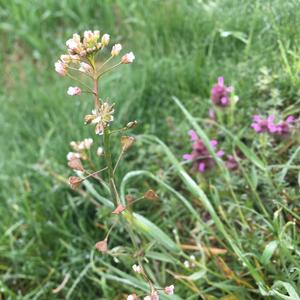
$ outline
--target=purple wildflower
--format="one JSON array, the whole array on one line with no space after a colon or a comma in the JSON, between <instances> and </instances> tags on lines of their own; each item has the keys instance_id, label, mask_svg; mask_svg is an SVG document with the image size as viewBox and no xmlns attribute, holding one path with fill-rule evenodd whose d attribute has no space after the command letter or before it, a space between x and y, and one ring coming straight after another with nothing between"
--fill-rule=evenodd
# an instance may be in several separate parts
<instances>
[{"instance_id":1,"label":"purple wildflower","mask_svg":"<svg viewBox=\"0 0 300 300\"><path fill-rule=\"evenodd\" d=\"M251 126L257 133L261 133L265 132L274 133L276 132L276 126L274 123L275 116L274 115L270 115L267 119L263 119L258 115L254 115L253 118L253 122L251 125Z\"/></svg>"},{"instance_id":2,"label":"purple wildflower","mask_svg":"<svg viewBox=\"0 0 300 300\"><path fill-rule=\"evenodd\" d=\"M201 139L197 136L196 132L192 130L188 132L191 138L192 143L193 141L192 148L192 153L188 154L184 154L183 157L184 160L192 161L194 169L198 170L202 173L209 169L213 167L215 163L208 150ZM216 150L216 154L220 157L224 155L224 151L216 149L218 144L217 140L211 140L210 143L213 149Z\"/></svg>"},{"instance_id":3,"label":"purple wildflower","mask_svg":"<svg viewBox=\"0 0 300 300\"><path fill-rule=\"evenodd\" d=\"M293 128L293 124L295 120L293 116L289 116L286 120L281 121L277 124L274 123L275 116L271 115L266 119L261 118L258 114L253 116L253 121L254 121L251 125L251 126L257 133L261 133L265 132L276 135L281 135L281 136L289 134Z\"/></svg>"},{"instance_id":4,"label":"purple wildflower","mask_svg":"<svg viewBox=\"0 0 300 300\"><path fill-rule=\"evenodd\" d=\"M221 107L225 107L230 105L230 99L229 95L232 91L233 93L233 87L229 86L228 87L224 85L224 77L219 77L218 79L218 83L214 85L211 91L211 99L214 104Z\"/></svg>"},{"instance_id":5,"label":"purple wildflower","mask_svg":"<svg viewBox=\"0 0 300 300\"><path fill-rule=\"evenodd\" d=\"M286 120L283 120L279 122L276 126L276 131L275 133L279 135L285 135L289 134L291 130L293 127L294 117L292 116L288 116Z\"/></svg>"}]
</instances>

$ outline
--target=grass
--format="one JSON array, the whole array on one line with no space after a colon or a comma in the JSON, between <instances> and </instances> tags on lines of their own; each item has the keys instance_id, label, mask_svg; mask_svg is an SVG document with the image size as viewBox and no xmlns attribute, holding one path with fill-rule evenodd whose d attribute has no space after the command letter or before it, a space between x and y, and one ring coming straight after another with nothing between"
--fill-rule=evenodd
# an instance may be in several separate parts
<instances>
[{"instance_id":1,"label":"grass","mask_svg":"<svg viewBox=\"0 0 300 300\"><path fill-rule=\"evenodd\" d=\"M110 33L116 42L123 42L126 49L133 49L137 58L135 64L105 78L100 86L103 96L115 100L117 109L116 126L137 118L140 124L135 133L140 135L137 146L123 165L118 179L124 195L129 192L135 195L150 187L157 188L161 201L153 203L142 203L137 206L135 226L151 264L151 275L159 286L176 280L177 299L296 299L300 283L299 240L299 138L292 146L285 149L285 143L274 144L253 134L249 128L253 113L277 110L285 116L292 113L299 115L299 1L244 1L236 0L214 1L109 1L89 1L83 5L81 1L15 1L1 1L1 44L2 82L0 121L1 126L0 143L1 186L0 219L1 236L0 251L0 291L5 299L125 299L125 293L137 288L142 290L146 287L128 271L134 262L121 248L114 248L119 261L94 253L93 246L103 235L110 209L104 206L96 207L90 201L99 201L102 191L97 188L93 195L89 186L83 194L72 193L63 180L70 174L65 159L69 141L94 135L92 128L82 126L82 119L92 104L82 98L68 99L65 90L71 82L58 78L53 72L53 64L64 47L64 41L74 32L96 27ZM226 173L221 163L212 174L202 177L189 172L189 167L180 164L182 154L189 149L186 131L193 127L204 140L218 135L226 151L231 152L239 147L246 158L237 173ZM232 84L240 98L232 120L224 118L218 129L206 121L211 86L219 75L224 75L226 82ZM130 246L123 238L122 228L118 228L111 242L111 247ZM64 290L58 294L51 293L69 273L70 278ZM186 269L182 263L191 255L196 255L196 267ZM204 247L223 249L227 254L209 256ZM178 250L179 245L193 245L197 250ZM175 103L171 96L175 96L182 101Z\"/></svg>"}]
</instances>

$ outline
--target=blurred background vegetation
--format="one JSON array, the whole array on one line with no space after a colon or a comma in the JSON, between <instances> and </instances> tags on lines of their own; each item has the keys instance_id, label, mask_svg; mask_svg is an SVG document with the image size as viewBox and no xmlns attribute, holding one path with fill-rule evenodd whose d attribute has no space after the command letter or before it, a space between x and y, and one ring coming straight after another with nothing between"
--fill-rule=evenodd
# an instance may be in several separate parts
<instances>
[{"instance_id":1,"label":"blurred background vegetation","mask_svg":"<svg viewBox=\"0 0 300 300\"><path fill-rule=\"evenodd\" d=\"M54 63L65 48L65 42L73 33L91 29L98 29L111 35L112 43L121 42L126 50L132 50L137 57L134 64L104 78L99 87L103 98L108 97L116 103L116 123L123 124L136 119L140 124L135 133L155 134L171 147L176 157L180 159L188 142L186 131L190 128L171 98L173 94L181 100L193 116L200 118L206 117L210 104L209 97L211 87L219 75L224 75L226 83L233 85L240 100L235 115L235 124L241 128L249 128L252 114L258 111L269 111L275 108L286 114L299 112L299 54L300 2L296 0L118 0L14 0L8 1L0 0L1 69L0 150L0 218L1 238L0 249L1 299L124 299L124 288L118 283L112 286L110 281L85 270L91 249L99 237L99 225L106 213L97 211L84 197L70 191L64 180L71 173L66 167L66 154L69 150L69 142L93 135L93 129L82 125L82 118L91 108L91 102L83 97L67 98L66 89L72 83L58 77L54 71ZM193 296L193 289L183 284L180 296L186 299L221 299L258 299L258 294L252 293L250 287L224 276L223 282L195 283L203 293ZM121 175L134 168L146 169L155 173L169 167L157 146L151 145L135 151L122 166ZM171 198L170 204L162 206L141 207L142 211L161 227L170 232L176 222L191 220L189 214L181 209L172 214L172 209L179 209ZM62 280L66 272L72 275L67 289L56 296L51 292ZM294 287L300 275L291 278L287 267L280 266L283 275ZM281 273L273 265L269 270L273 275ZM137 188L146 189L148 182L140 182ZM169 217L164 220L159 217L162 211ZM219 273L220 264L214 264L215 271ZM175 175L173 186L179 185Z\"/></svg>"}]
</instances>

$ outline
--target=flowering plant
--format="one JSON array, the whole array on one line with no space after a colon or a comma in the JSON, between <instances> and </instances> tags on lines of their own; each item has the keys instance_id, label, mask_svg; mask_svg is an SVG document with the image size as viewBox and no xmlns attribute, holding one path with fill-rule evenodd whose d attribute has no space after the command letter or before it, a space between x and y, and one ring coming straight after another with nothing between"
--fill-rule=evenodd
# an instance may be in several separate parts
<instances>
[{"instance_id":1,"label":"flowering plant","mask_svg":"<svg viewBox=\"0 0 300 300\"><path fill-rule=\"evenodd\" d=\"M99 67L96 61L96 57L101 50L108 46L110 39L109 35L105 34L100 38L100 31L85 31L82 38L79 34L75 34L66 43L68 53L61 55L59 60L55 64L55 70L61 76L68 76L80 84L80 86L70 86L66 93L71 96L77 96L87 93L92 95L93 99L93 108L89 114L85 115L84 120L85 125L95 125L95 134L102 137L102 145L97 148L96 155L105 159L106 166L99 170L94 166L98 165L92 159L90 152L92 146L94 142L92 138L87 138L81 141L69 143L73 150L67 154L68 166L76 172L76 176L69 177L69 185L74 189L78 189L84 181L90 178L94 178L109 189L112 200L114 204L114 208L111 213L115 220L104 239L96 243L95 247L99 252L106 253L109 251L109 236L115 226L123 216L122 214L125 210L130 215L129 207L139 200L146 199L152 200L158 198L155 192L150 189L141 197L127 204L121 203L117 186L115 180L115 175L119 164L126 151L131 147L135 140L133 136L121 136L121 148L119 156L114 163L111 147L111 144L113 135L124 132L136 126L138 122L132 121L122 128L112 130L110 125L114 119L114 104L108 102L101 99L98 88L101 77L108 72L123 64L129 64L133 62L135 58L134 54L130 52L122 56L118 63L112 66L108 67L110 61L119 55L122 49L122 44L116 44L112 47L109 58ZM133 265L133 271L141 275L149 287L149 295L145 295L145 299L159 299L159 291L162 290L165 294L169 295L173 294L174 289L173 285L163 288L156 288L143 267L143 251L135 250L141 255L136 254L138 264ZM92 87L71 74L71 72L76 72L85 76L92 82ZM132 224L128 223L126 227L133 244L136 248L136 238L133 231L130 227ZM136 294L132 294L127 297L128 300L138 299ZM107 178L107 184L102 177ZM125 216L123 221L127 222Z\"/></svg>"}]
</instances>

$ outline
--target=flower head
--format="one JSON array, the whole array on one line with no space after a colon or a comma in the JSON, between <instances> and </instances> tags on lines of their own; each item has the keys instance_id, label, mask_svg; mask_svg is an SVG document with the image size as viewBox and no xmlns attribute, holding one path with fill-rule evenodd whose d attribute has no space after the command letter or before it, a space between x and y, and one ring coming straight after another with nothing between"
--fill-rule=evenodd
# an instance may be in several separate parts
<instances>
[{"instance_id":1,"label":"flower head","mask_svg":"<svg viewBox=\"0 0 300 300\"><path fill-rule=\"evenodd\" d=\"M109 124L113 119L113 114L114 112L113 105L109 105L107 102L103 102L98 108L93 110L91 115L86 115L85 118L85 123L88 124L95 124L96 126L95 130L96 134L101 135L103 134L104 130Z\"/></svg>"},{"instance_id":2,"label":"flower head","mask_svg":"<svg viewBox=\"0 0 300 300\"><path fill-rule=\"evenodd\" d=\"M194 169L196 169L202 173L209 169L211 169L215 164L215 163L204 143L197 135L195 131L191 130L190 129L189 134L193 143L192 146L192 153L183 155L183 159L190 161L192 161L194 166ZM224 153L222 150L218 150L218 152L216 148L218 143L216 140L211 140L210 143L213 149L216 150L216 154L220 157L224 155Z\"/></svg>"},{"instance_id":3,"label":"flower head","mask_svg":"<svg viewBox=\"0 0 300 300\"><path fill-rule=\"evenodd\" d=\"M288 116L286 120L283 120L279 122L276 126L276 129L275 134L282 135L288 135L291 131L292 127L293 129L293 124L295 120L293 116Z\"/></svg>"},{"instance_id":4,"label":"flower head","mask_svg":"<svg viewBox=\"0 0 300 300\"><path fill-rule=\"evenodd\" d=\"M59 75L64 76L68 73L67 64L62 61L59 60L59 62L58 60L55 64L55 70Z\"/></svg>"},{"instance_id":5,"label":"flower head","mask_svg":"<svg viewBox=\"0 0 300 300\"><path fill-rule=\"evenodd\" d=\"M229 96L232 91L233 91L233 87L229 86L228 87L224 85L224 78L219 76L218 81L213 87L211 91L211 99L214 104L221 107L225 107L230 105L230 98Z\"/></svg>"},{"instance_id":6,"label":"flower head","mask_svg":"<svg viewBox=\"0 0 300 300\"><path fill-rule=\"evenodd\" d=\"M274 115L270 115L268 118L264 119L262 118L258 115L254 115L253 118L253 122L251 125L252 128L258 133L268 132L269 133L275 133L277 129L276 130L276 126L274 122L275 117Z\"/></svg>"},{"instance_id":7,"label":"flower head","mask_svg":"<svg viewBox=\"0 0 300 300\"><path fill-rule=\"evenodd\" d=\"M132 295L128 295L127 300L137 300L137 298L136 294L130 294Z\"/></svg>"},{"instance_id":8,"label":"flower head","mask_svg":"<svg viewBox=\"0 0 300 300\"><path fill-rule=\"evenodd\" d=\"M174 287L175 289L174 285L171 285L166 287L165 286L164 290L167 295L173 295L174 293Z\"/></svg>"},{"instance_id":9,"label":"flower head","mask_svg":"<svg viewBox=\"0 0 300 300\"><path fill-rule=\"evenodd\" d=\"M133 62L135 58L134 54L132 53L134 52L130 52L126 54L121 58L121 63L124 64L129 64Z\"/></svg>"},{"instance_id":10,"label":"flower head","mask_svg":"<svg viewBox=\"0 0 300 300\"><path fill-rule=\"evenodd\" d=\"M83 50L83 44L82 46L80 35L79 36L76 32L71 39L67 40L66 44L69 54L73 55L74 54L81 54Z\"/></svg>"},{"instance_id":11,"label":"flower head","mask_svg":"<svg viewBox=\"0 0 300 300\"><path fill-rule=\"evenodd\" d=\"M67 94L71 96L73 96L80 95L81 93L81 89L78 87L74 87L70 86L67 91Z\"/></svg>"},{"instance_id":12,"label":"flower head","mask_svg":"<svg viewBox=\"0 0 300 300\"><path fill-rule=\"evenodd\" d=\"M122 45L120 44L116 44L112 47L111 54L113 56L117 56L119 54L122 49Z\"/></svg>"}]
</instances>

